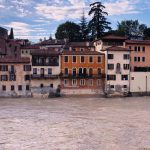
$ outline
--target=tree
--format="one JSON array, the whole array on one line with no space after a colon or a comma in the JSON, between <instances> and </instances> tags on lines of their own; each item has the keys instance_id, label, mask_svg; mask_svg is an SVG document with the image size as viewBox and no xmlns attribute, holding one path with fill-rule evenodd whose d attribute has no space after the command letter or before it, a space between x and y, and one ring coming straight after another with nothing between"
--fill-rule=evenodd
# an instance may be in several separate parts
<instances>
[{"instance_id":1,"label":"tree","mask_svg":"<svg viewBox=\"0 0 150 150\"><path fill-rule=\"evenodd\" d=\"M88 29L88 24L85 17L84 11L83 9L83 14L81 18L80 26L81 38L84 42L86 39L87 41L89 32Z\"/></svg>"},{"instance_id":2,"label":"tree","mask_svg":"<svg viewBox=\"0 0 150 150\"><path fill-rule=\"evenodd\" d=\"M149 40L150 40L150 28L146 28L144 31L144 39Z\"/></svg>"},{"instance_id":3,"label":"tree","mask_svg":"<svg viewBox=\"0 0 150 150\"><path fill-rule=\"evenodd\" d=\"M11 28L10 32L9 39L14 39L14 37L13 28Z\"/></svg>"},{"instance_id":4,"label":"tree","mask_svg":"<svg viewBox=\"0 0 150 150\"><path fill-rule=\"evenodd\" d=\"M93 3L90 5L91 9L89 12L89 15L93 15L92 19L89 21L89 25L88 25L91 32L91 35L92 39L99 38L100 38L104 35L104 31L107 29L109 30L112 28L108 25L110 25L110 22L108 22L105 16L109 15L108 14L108 13L102 10L105 9L105 5L104 7L101 2L96 2L94 3Z\"/></svg>"},{"instance_id":5,"label":"tree","mask_svg":"<svg viewBox=\"0 0 150 150\"><path fill-rule=\"evenodd\" d=\"M144 36L144 30L147 28L145 24L141 24L137 21L139 20L123 20L125 21L120 21L122 22L118 23L117 32L123 35L125 35L132 39L136 39L143 38Z\"/></svg>"},{"instance_id":6,"label":"tree","mask_svg":"<svg viewBox=\"0 0 150 150\"><path fill-rule=\"evenodd\" d=\"M58 26L57 30L55 35L56 39L68 39L70 41L77 41L81 40L80 27L79 25L73 22L68 21Z\"/></svg>"}]
</instances>

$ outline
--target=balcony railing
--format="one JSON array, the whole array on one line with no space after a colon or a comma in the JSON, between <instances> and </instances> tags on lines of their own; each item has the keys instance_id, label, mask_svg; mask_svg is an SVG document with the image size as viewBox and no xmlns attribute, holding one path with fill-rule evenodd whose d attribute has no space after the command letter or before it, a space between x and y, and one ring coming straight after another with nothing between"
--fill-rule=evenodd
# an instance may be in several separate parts
<instances>
[{"instance_id":1,"label":"balcony railing","mask_svg":"<svg viewBox=\"0 0 150 150\"><path fill-rule=\"evenodd\" d=\"M105 74L90 74L92 75L86 74L65 74L61 73L61 77L64 78L105 78Z\"/></svg>"},{"instance_id":2,"label":"balcony railing","mask_svg":"<svg viewBox=\"0 0 150 150\"><path fill-rule=\"evenodd\" d=\"M48 75L44 74L32 74L31 77L33 79L55 79L59 77L59 75L55 75L47 74Z\"/></svg>"}]
</instances>

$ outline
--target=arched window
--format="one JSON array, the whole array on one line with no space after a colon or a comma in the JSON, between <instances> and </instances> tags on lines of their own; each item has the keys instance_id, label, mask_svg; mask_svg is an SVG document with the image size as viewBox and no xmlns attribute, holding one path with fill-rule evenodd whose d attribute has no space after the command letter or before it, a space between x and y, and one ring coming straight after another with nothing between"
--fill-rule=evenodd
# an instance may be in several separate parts
<instances>
[{"instance_id":1,"label":"arched window","mask_svg":"<svg viewBox=\"0 0 150 150\"><path fill-rule=\"evenodd\" d=\"M91 67L89 70L89 75L92 76L93 74L93 69Z\"/></svg>"},{"instance_id":2,"label":"arched window","mask_svg":"<svg viewBox=\"0 0 150 150\"><path fill-rule=\"evenodd\" d=\"M64 70L65 75L68 75L69 71L68 73L68 68L65 68L65 72Z\"/></svg>"},{"instance_id":3,"label":"arched window","mask_svg":"<svg viewBox=\"0 0 150 150\"><path fill-rule=\"evenodd\" d=\"M116 73L120 73L121 72L121 68L120 63L117 63L116 69Z\"/></svg>"},{"instance_id":4,"label":"arched window","mask_svg":"<svg viewBox=\"0 0 150 150\"><path fill-rule=\"evenodd\" d=\"M73 68L72 74L74 75L72 76L76 76L76 68Z\"/></svg>"},{"instance_id":5,"label":"arched window","mask_svg":"<svg viewBox=\"0 0 150 150\"><path fill-rule=\"evenodd\" d=\"M82 68L79 68L79 75L82 75Z\"/></svg>"},{"instance_id":6,"label":"arched window","mask_svg":"<svg viewBox=\"0 0 150 150\"><path fill-rule=\"evenodd\" d=\"M101 75L101 68L98 68L97 73L99 75Z\"/></svg>"},{"instance_id":7,"label":"arched window","mask_svg":"<svg viewBox=\"0 0 150 150\"><path fill-rule=\"evenodd\" d=\"M87 73L87 69L85 67L83 70L83 74L86 75Z\"/></svg>"}]
</instances>

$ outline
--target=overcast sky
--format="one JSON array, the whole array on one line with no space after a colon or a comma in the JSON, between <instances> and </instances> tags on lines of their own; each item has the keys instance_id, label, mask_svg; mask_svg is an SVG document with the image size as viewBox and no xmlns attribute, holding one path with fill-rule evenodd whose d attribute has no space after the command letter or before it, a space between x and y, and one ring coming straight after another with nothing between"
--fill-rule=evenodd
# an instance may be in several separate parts
<instances>
[{"instance_id":1,"label":"overcast sky","mask_svg":"<svg viewBox=\"0 0 150 150\"><path fill-rule=\"evenodd\" d=\"M58 25L68 20L72 21L79 22L84 8L86 17L89 19L88 13L89 9L89 4L96 0L0 0L0 26L4 27L9 30L11 26L14 28L15 38L28 38L33 41L35 41L45 37L48 38L51 33L54 37L56 29L57 29ZM138 19L142 23L147 24L145 25L150 26L150 0L102 0L101 2L106 6L106 10L109 14L108 19L112 24L112 27L115 29L118 21L129 19Z\"/></svg>"}]
</instances>

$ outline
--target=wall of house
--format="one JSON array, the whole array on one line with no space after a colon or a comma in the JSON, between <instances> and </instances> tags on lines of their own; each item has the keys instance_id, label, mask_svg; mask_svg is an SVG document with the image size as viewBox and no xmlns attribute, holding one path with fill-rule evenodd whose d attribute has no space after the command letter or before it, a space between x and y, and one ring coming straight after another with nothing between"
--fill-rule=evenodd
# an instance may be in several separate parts
<instances>
[{"instance_id":1,"label":"wall of house","mask_svg":"<svg viewBox=\"0 0 150 150\"><path fill-rule=\"evenodd\" d=\"M131 53L131 65L132 71L134 71L134 67L145 67L149 66L150 68L150 45L138 44L138 43L136 44L126 44L126 48L129 48L131 45L131 49L133 50ZM134 61L134 57L140 57L140 62L136 61ZM145 52L142 51L142 48L145 47ZM143 56L145 59L145 60L143 63L142 58ZM137 47L137 51L134 51L134 48ZM140 47L140 52L138 51L138 47Z\"/></svg>"},{"instance_id":2,"label":"wall of house","mask_svg":"<svg viewBox=\"0 0 150 150\"><path fill-rule=\"evenodd\" d=\"M118 85L120 86L127 85L129 89L129 80L130 70L124 70L123 65L124 64L130 64L130 60L128 59L129 60L124 60L123 57L124 54L130 54L130 52L120 51L110 51L106 54L113 54L114 56L114 58L112 59L108 59L107 62L106 67L109 64L114 64L114 69L112 70L105 68L107 69L106 74L109 75L116 75L116 80L107 80L107 86L112 85L114 85L114 87ZM120 63L121 69L121 73L116 73L116 69L117 63ZM122 80L121 75L128 75L128 80ZM110 89L113 91L115 91L115 88ZM126 91L124 88L121 90Z\"/></svg>"},{"instance_id":3,"label":"wall of house","mask_svg":"<svg viewBox=\"0 0 150 150\"><path fill-rule=\"evenodd\" d=\"M26 90L26 85L27 85L31 86L31 82L28 80L29 81L25 81L25 75L30 75L30 72L24 71L24 64L19 64L21 63L15 64L11 63L13 64L2 64L4 65L8 65L8 67L9 69L11 65L14 65L15 66L16 74L15 72L16 77L16 81L9 81L9 71L0 71L0 75L8 75L8 81L0 81L0 97L6 97L17 96L15 97L20 96L31 96L31 94L30 90L28 90L30 91ZM13 91L11 91L11 85L15 86L15 90ZM18 86L20 85L22 86L22 90L20 91L18 90ZM3 85L6 86L6 91L3 91L2 88Z\"/></svg>"},{"instance_id":4,"label":"wall of house","mask_svg":"<svg viewBox=\"0 0 150 150\"><path fill-rule=\"evenodd\" d=\"M135 93L146 92L150 92L150 73L148 72L131 72L130 82L131 86L130 91L134 93L135 91Z\"/></svg>"}]
</instances>

